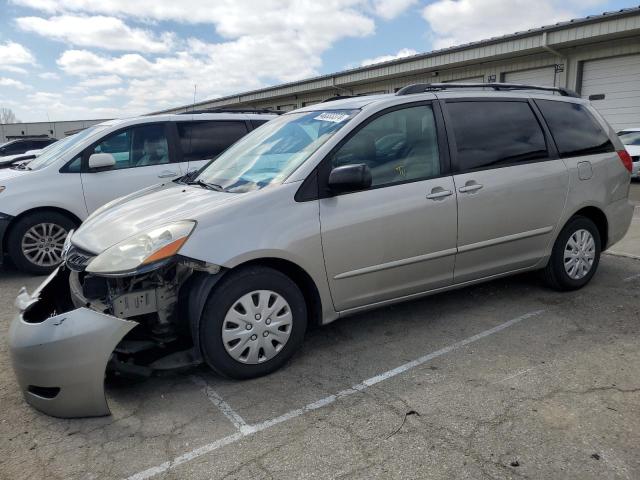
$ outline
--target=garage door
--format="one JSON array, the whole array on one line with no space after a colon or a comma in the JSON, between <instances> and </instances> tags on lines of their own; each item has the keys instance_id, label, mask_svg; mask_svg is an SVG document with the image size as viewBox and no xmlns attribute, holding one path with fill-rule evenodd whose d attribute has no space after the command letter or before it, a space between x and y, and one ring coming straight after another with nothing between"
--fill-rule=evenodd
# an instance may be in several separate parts
<instances>
[{"instance_id":1,"label":"garage door","mask_svg":"<svg viewBox=\"0 0 640 480\"><path fill-rule=\"evenodd\" d=\"M555 72L555 67L553 66L546 67L513 72L508 72L504 74L504 83L510 83L525 84L543 86L554 86Z\"/></svg>"},{"instance_id":2,"label":"garage door","mask_svg":"<svg viewBox=\"0 0 640 480\"><path fill-rule=\"evenodd\" d=\"M640 127L640 55L623 56L583 62L581 95L585 98L593 96L592 103L617 131L627 127Z\"/></svg>"}]
</instances>

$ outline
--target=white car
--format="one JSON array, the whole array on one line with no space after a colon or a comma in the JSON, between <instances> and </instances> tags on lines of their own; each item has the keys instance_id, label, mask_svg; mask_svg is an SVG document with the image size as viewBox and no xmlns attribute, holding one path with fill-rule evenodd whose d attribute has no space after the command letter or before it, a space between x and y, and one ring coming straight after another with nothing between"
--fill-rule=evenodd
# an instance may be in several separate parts
<instances>
[{"instance_id":1,"label":"white car","mask_svg":"<svg viewBox=\"0 0 640 480\"><path fill-rule=\"evenodd\" d=\"M158 183L172 181L199 169L251 130L273 118L274 114L225 112L215 113L199 113L148 116L108 121L88 128L72 136L59 141L27 164L0 170L0 262L5 253L19 269L30 273L43 274L50 272L61 262L64 240L68 232L79 225L93 211L112 200Z\"/></svg>"},{"instance_id":2,"label":"white car","mask_svg":"<svg viewBox=\"0 0 640 480\"><path fill-rule=\"evenodd\" d=\"M618 132L618 135L632 159L633 164L632 171L632 179L640 179L640 127L635 128L628 128Z\"/></svg>"}]
</instances>

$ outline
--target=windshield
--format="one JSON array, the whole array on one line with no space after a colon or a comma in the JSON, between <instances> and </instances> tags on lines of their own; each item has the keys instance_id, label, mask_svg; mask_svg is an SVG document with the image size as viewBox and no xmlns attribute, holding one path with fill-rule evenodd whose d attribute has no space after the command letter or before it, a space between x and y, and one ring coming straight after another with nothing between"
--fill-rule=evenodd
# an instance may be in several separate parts
<instances>
[{"instance_id":1,"label":"windshield","mask_svg":"<svg viewBox=\"0 0 640 480\"><path fill-rule=\"evenodd\" d=\"M640 131L624 131L617 134L624 145L640 146Z\"/></svg>"},{"instance_id":2,"label":"windshield","mask_svg":"<svg viewBox=\"0 0 640 480\"><path fill-rule=\"evenodd\" d=\"M244 137L223 153L197 176L197 183L213 185L228 192L242 193L263 188L269 185L283 181L353 117L359 110L328 110L324 111L301 112L284 115L268 122Z\"/></svg>"},{"instance_id":3,"label":"windshield","mask_svg":"<svg viewBox=\"0 0 640 480\"><path fill-rule=\"evenodd\" d=\"M31 170L37 170L46 167L54 162L63 154L71 148L75 146L82 141L97 132L99 132L108 128L108 126L101 125L97 125L88 128L80 132L60 140L52 144L44 150L41 154L28 164L28 168Z\"/></svg>"}]
</instances>

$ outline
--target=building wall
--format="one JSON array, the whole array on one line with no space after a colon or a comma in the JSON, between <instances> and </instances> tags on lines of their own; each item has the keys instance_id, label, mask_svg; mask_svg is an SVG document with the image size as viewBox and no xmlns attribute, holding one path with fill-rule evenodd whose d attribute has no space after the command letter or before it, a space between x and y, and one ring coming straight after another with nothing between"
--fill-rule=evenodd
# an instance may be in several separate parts
<instances>
[{"instance_id":1,"label":"building wall","mask_svg":"<svg viewBox=\"0 0 640 480\"><path fill-rule=\"evenodd\" d=\"M0 125L0 142L5 142L7 137L38 135L45 135L59 139L66 137L65 132L86 128L95 124L105 121L106 120L79 120L77 121L43 122L7 124Z\"/></svg>"}]
</instances>

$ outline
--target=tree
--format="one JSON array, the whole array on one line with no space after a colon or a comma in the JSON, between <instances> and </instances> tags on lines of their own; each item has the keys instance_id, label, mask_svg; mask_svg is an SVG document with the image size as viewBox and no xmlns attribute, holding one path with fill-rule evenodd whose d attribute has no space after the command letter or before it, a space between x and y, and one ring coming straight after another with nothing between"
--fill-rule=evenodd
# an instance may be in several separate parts
<instances>
[{"instance_id":1,"label":"tree","mask_svg":"<svg viewBox=\"0 0 640 480\"><path fill-rule=\"evenodd\" d=\"M1 109L0 107L0 124L20 123L20 120L17 119L14 113L10 108L6 108L2 107Z\"/></svg>"}]
</instances>

